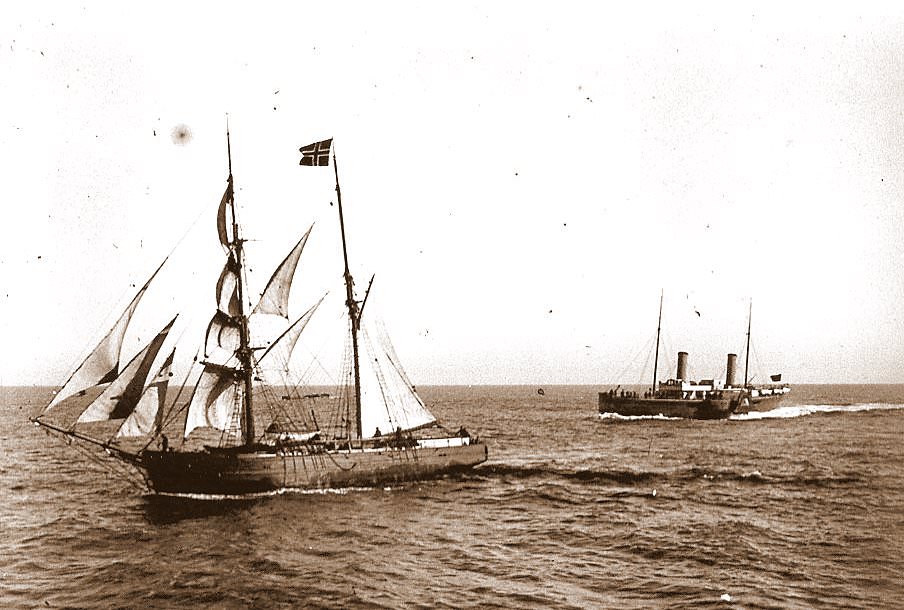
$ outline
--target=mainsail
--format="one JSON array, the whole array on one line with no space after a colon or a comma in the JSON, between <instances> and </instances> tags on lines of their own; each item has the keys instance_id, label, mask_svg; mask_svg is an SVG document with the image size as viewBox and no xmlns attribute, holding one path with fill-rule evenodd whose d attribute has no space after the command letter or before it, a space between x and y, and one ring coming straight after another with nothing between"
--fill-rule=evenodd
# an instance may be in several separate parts
<instances>
[{"instance_id":1,"label":"mainsail","mask_svg":"<svg viewBox=\"0 0 904 610\"><path fill-rule=\"evenodd\" d=\"M166 258L137 293L116 322L100 342L78 367L44 410L46 412L65 399L89 387L113 381L119 373L119 362L122 345L127 327L138 304L151 282L166 262Z\"/></svg>"},{"instance_id":2,"label":"mainsail","mask_svg":"<svg viewBox=\"0 0 904 610\"><path fill-rule=\"evenodd\" d=\"M373 340L366 329L364 335L367 357L361 360L360 367L361 435L364 439L376 436L377 429L382 434L399 430L403 431L421 427L433 423L436 419L427 409L407 379L399 364L394 357L394 351L385 338L380 346Z\"/></svg>"},{"instance_id":3,"label":"mainsail","mask_svg":"<svg viewBox=\"0 0 904 610\"><path fill-rule=\"evenodd\" d=\"M143 392L145 383L151 367L171 328L175 322L175 317L144 349L133 358L123 371L82 413L76 423L83 423L127 418L138 404Z\"/></svg>"}]
</instances>

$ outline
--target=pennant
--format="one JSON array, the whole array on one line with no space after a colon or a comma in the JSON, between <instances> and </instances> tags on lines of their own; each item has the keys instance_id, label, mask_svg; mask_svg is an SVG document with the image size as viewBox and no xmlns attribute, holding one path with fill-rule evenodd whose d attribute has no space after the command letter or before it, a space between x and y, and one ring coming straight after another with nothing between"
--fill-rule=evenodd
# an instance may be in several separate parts
<instances>
[{"instance_id":1,"label":"pennant","mask_svg":"<svg viewBox=\"0 0 904 610\"><path fill-rule=\"evenodd\" d=\"M329 166L329 157L332 139L314 143L300 148L299 151L303 154L299 164L302 166Z\"/></svg>"}]
</instances>

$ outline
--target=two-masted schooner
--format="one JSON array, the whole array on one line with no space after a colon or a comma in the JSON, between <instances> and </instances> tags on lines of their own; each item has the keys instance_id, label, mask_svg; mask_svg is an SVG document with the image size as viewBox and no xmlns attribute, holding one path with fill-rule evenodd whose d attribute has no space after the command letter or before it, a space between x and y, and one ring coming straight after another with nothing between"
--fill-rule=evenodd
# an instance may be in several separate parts
<instances>
[{"instance_id":1,"label":"two-masted schooner","mask_svg":"<svg viewBox=\"0 0 904 610\"><path fill-rule=\"evenodd\" d=\"M169 391L175 348L153 369L175 321L175 317L120 371L120 353L128 325L141 299L161 268L140 288L121 316L33 422L49 431L102 447L109 455L135 467L151 492L185 494L241 494L285 490L376 486L432 477L471 468L487 460L487 446L462 428L453 432L440 425L424 404L401 367L392 345L370 341L362 313L370 290L358 301L350 271L336 156L332 153L344 264L345 303L350 341L350 365L342 372L342 384L336 396L323 392L306 394L267 384L266 364L280 357L286 361L323 298L290 324L288 312L289 292L297 265L311 230L305 233L273 273L257 303L252 306L246 283L245 242L236 216L231 154L227 129L229 170L225 192L218 207L217 232L226 260L216 284L216 307L207 327L200 350L204 353L190 368L191 383L184 383L187 399L172 398ZM303 166L329 166L331 139L300 148ZM331 429L319 425L310 401L325 400L340 413ZM279 333L264 340L256 337L256 318L283 318ZM181 439L167 437L174 421L181 426Z\"/></svg>"}]
</instances>

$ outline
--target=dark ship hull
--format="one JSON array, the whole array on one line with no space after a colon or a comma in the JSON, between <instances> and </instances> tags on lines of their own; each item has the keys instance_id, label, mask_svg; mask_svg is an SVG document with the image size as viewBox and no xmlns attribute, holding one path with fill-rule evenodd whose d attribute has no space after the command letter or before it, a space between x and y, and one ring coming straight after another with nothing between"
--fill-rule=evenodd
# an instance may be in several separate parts
<instances>
[{"instance_id":1,"label":"dark ship hull","mask_svg":"<svg viewBox=\"0 0 904 610\"><path fill-rule=\"evenodd\" d=\"M735 404L733 400L708 398L702 399L637 398L631 397L611 396L607 393L599 393L599 413L612 413L624 416L659 416L675 418L698 419L723 419L728 417L733 411Z\"/></svg>"},{"instance_id":2,"label":"dark ship hull","mask_svg":"<svg viewBox=\"0 0 904 610\"><path fill-rule=\"evenodd\" d=\"M309 447L288 451L278 451L266 448L246 450L212 449L195 452L183 452L146 450L138 456L138 464L146 473L149 485L156 493L218 494L231 495L266 492L287 489L322 489L352 487L370 487L431 478L450 473L468 470L487 460L487 445L480 442L469 443L469 439L441 439L450 441L446 447L433 443L407 447L362 448L347 450L313 450Z\"/></svg>"},{"instance_id":3,"label":"dark ship hull","mask_svg":"<svg viewBox=\"0 0 904 610\"><path fill-rule=\"evenodd\" d=\"M725 419L735 413L746 413L752 411L768 411L776 408L790 391L789 385L753 386L749 384L735 384L737 355L727 354L726 382L710 379L697 382L688 380L687 369L687 352L679 352L676 377L656 386L655 392L649 391L642 395L632 392L620 392L616 389L598 393L599 413L610 413L626 416L658 416L691 419Z\"/></svg>"},{"instance_id":4,"label":"dark ship hull","mask_svg":"<svg viewBox=\"0 0 904 610\"><path fill-rule=\"evenodd\" d=\"M750 395L742 399L735 410L735 413L741 414L751 412L764 412L773 410L781 406L785 399L787 393L790 392L790 388L783 388L776 391L769 390L771 393L767 395L761 394L762 390L753 390Z\"/></svg>"}]
</instances>

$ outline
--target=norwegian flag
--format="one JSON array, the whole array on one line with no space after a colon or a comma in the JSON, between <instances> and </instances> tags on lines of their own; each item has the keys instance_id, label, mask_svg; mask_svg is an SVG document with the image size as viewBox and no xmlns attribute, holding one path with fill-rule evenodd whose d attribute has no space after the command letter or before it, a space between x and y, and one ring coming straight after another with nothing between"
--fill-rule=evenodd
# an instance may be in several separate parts
<instances>
[{"instance_id":1,"label":"norwegian flag","mask_svg":"<svg viewBox=\"0 0 904 610\"><path fill-rule=\"evenodd\" d=\"M314 143L300 148L302 155L300 162L300 166L328 166L330 150L332 139Z\"/></svg>"}]
</instances>

